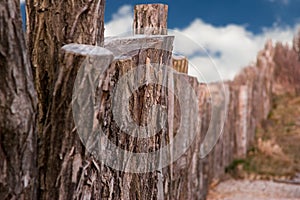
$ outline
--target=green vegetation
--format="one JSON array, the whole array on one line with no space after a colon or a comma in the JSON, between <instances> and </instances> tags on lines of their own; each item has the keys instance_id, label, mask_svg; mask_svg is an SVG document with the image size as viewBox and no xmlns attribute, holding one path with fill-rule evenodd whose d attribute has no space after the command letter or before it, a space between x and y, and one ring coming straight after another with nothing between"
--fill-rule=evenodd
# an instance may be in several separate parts
<instances>
[{"instance_id":1,"label":"green vegetation","mask_svg":"<svg viewBox=\"0 0 300 200\"><path fill-rule=\"evenodd\" d=\"M273 101L274 107L270 113L268 119L263 122L260 127L257 127L256 136L256 144L249 151L246 159L235 160L231 165L226 168L226 171L237 178L244 178L251 175L256 177L269 179L275 177L291 177L300 172L300 96L284 95L286 96L276 96Z\"/></svg>"}]
</instances>

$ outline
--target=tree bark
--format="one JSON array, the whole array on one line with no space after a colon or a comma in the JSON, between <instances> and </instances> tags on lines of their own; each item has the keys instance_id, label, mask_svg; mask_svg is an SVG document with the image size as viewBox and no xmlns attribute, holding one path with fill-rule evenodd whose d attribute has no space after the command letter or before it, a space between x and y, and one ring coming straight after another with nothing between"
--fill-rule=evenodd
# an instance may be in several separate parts
<instances>
[{"instance_id":1,"label":"tree bark","mask_svg":"<svg viewBox=\"0 0 300 200\"><path fill-rule=\"evenodd\" d=\"M36 199L36 178L37 174L36 159L36 155L37 151L36 147L36 117L37 99L34 87L32 74L30 64L25 45L25 39L23 34L19 0L13 0L9 1L0 1L0 161L0 199Z\"/></svg>"},{"instance_id":2,"label":"tree bark","mask_svg":"<svg viewBox=\"0 0 300 200\"><path fill-rule=\"evenodd\" d=\"M104 38L104 0L83 0L85 1L73 0L62 1L56 0L52 1L44 0L28 0L26 9L27 15L27 24L28 44L31 61L33 68L39 103L39 126L38 157L39 179L38 194L40 199L99 199L104 190L101 186L101 174L97 169L97 165L92 156L86 152L77 134L73 120L71 103L72 99L72 91L77 72L85 57L66 54L61 48L64 44L75 43L97 45L102 46ZM88 180L97 180L90 183Z\"/></svg>"},{"instance_id":3,"label":"tree bark","mask_svg":"<svg viewBox=\"0 0 300 200\"><path fill-rule=\"evenodd\" d=\"M135 34L157 35L167 35L167 21L168 9L168 5L162 4L139 4L141 5L136 5L134 9L134 26L133 24Z\"/></svg>"},{"instance_id":4,"label":"tree bark","mask_svg":"<svg viewBox=\"0 0 300 200\"><path fill-rule=\"evenodd\" d=\"M129 60L122 60L113 65L115 69L109 77L114 77L109 80L109 89L102 88L106 94L102 98L101 104L107 109L100 110L100 118L99 122L103 121L104 125L103 128L112 142L114 140L117 146L125 149L131 153L148 153L144 160L138 160L138 162L129 162L129 165L141 169L144 173L133 174L127 172L116 176L115 181L119 176L124 185L119 187L121 192L120 199L162 199L163 195L162 176L161 170L155 170L161 158L158 156L153 159L149 156L151 152L157 151L169 141L169 136L166 127L156 132L155 135L151 135L158 125L149 124L149 120L155 123L163 123L163 118L156 111L150 112L153 106L159 105L167 110L168 104L168 91L166 87L163 87L163 82L168 82L168 75L163 67L171 65L171 55L173 47L173 36L147 36L143 37L127 39L118 38L113 41L108 41L105 47L109 49L117 54L119 49L126 47L128 51L124 54ZM112 113L113 106L109 106L109 102L116 97L110 95L112 91L119 81L125 77L127 83L121 85L123 93L120 98L126 100L126 96L132 95L129 102L124 101L120 104L114 105L119 112L126 115L127 118L132 118L135 124L150 128L147 132L148 138L142 138L141 131L132 130L126 131L120 127L129 127L125 119L122 125L116 123L116 116ZM148 47L139 49L134 49L138 44L149 45ZM126 113L125 104L129 104L131 116ZM131 76L127 76L131 70L135 70L136 74ZM156 84L148 82L150 75ZM150 163L153 165L154 169L150 169ZM133 133L137 138L128 135ZM138 88L132 89L130 85ZM156 117L160 120L152 119Z\"/></svg>"},{"instance_id":5,"label":"tree bark","mask_svg":"<svg viewBox=\"0 0 300 200\"><path fill-rule=\"evenodd\" d=\"M26 16L28 44L29 52L34 74L35 82L37 89L39 101L39 132L41 133L44 126L49 104L52 100L55 84L58 80L58 74L63 64L63 55L60 49L64 45L70 43L88 44L102 46L104 39L104 10L105 0L91 0L79 1L70 0L62 2L58 0L53 1L43 0L28 0L26 7Z\"/></svg>"}]
</instances>

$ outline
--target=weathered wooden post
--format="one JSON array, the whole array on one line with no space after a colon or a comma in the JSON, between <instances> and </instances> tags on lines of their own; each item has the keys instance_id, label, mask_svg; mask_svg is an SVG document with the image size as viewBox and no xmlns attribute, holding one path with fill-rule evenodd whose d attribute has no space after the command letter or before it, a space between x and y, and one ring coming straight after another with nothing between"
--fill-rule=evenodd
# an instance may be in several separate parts
<instances>
[{"instance_id":1,"label":"weathered wooden post","mask_svg":"<svg viewBox=\"0 0 300 200\"><path fill-rule=\"evenodd\" d=\"M172 61L173 67L176 71L187 74L188 72L188 61L186 57L182 56L177 56L173 55L172 57Z\"/></svg>"},{"instance_id":2,"label":"weathered wooden post","mask_svg":"<svg viewBox=\"0 0 300 200\"><path fill-rule=\"evenodd\" d=\"M38 143L38 166L39 170L38 193L40 199L77 199L81 198L98 199L104 191L100 188L101 184L101 173L98 172L96 165L92 164L94 159L91 155L86 152L76 132L73 120L71 103L72 101L72 91L77 72L84 59L84 56L70 55L60 48L64 45L71 43L81 43L93 45L103 45L104 35L104 0L86 1L71 0L61 1L56 0L52 1L48 1L26 0L27 22L28 47L34 75L36 88L38 93L39 107L38 121L39 126ZM82 175L86 179L82 183ZM89 182L86 180L94 180Z\"/></svg>"},{"instance_id":3,"label":"weathered wooden post","mask_svg":"<svg viewBox=\"0 0 300 200\"><path fill-rule=\"evenodd\" d=\"M78 73L79 80L75 82L76 93L73 96L73 106L80 107L75 114L75 118L76 128L86 149L93 154L86 169L98 175L92 179L91 185L98 184L101 189L98 194L101 196L96 196L94 191L84 191L84 195L89 195L96 199L101 198L130 199L155 199L158 195L158 172L148 167L152 164L153 159L150 157L145 160L141 160L146 173L135 174L129 172L134 172L135 162L128 162L126 155L120 157L116 148L125 150L131 153L144 153L151 152L160 147L165 134L163 133L147 138L136 138L132 136L133 132L129 132L123 127L128 127L128 123L126 120L117 122L118 116L124 116L127 118L133 118L135 123L145 125L149 116L149 110L154 104L163 102L162 98L166 98L160 92L164 89L159 86L151 83L147 84L147 76L153 74L150 64L150 60L158 66L170 65L173 40L173 36L142 36L140 37L131 37L107 39L104 44L105 48L111 51L115 57L108 68L101 72L98 86L95 97L91 96L95 90L92 90L88 76L95 76L95 74L85 74L80 71ZM70 61L78 58L94 56L97 51L93 50L92 46L76 44L72 44L62 47L67 53ZM99 126L104 135L97 134L90 137L89 132L94 126ZM85 176L77 180L80 184L77 188L90 188L85 185L86 180ZM92 99L96 99L95 105L99 110L89 111L94 103L87 103ZM76 163L83 160L84 156L76 156ZM104 154L98 149L104 149L111 155ZM110 138L106 142L101 143L106 137ZM77 198L83 193L75 193ZM133 89L137 84L141 84L140 87ZM129 74L135 70L137 74ZM97 120L91 121L95 115ZM130 94L133 97L128 101ZM131 113L127 112L128 107ZM94 113L91 118L90 113ZM71 54L80 54L76 56ZM92 62L88 60L87 64Z\"/></svg>"},{"instance_id":4,"label":"weathered wooden post","mask_svg":"<svg viewBox=\"0 0 300 200\"><path fill-rule=\"evenodd\" d=\"M162 181L158 181L159 197L166 199L204 199L206 195L208 182L208 177L204 174L207 170L206 166L200 155L200 150L203 134L198 134L206 132L205 122L202 128L198 114L204 116L203 121L209 120L209 110L203 113L206 103L206 85L199 86L196 78L181 73L187 74L188 68L188 62L186 58L182 56L176 56L172 55L172 64L169 66L178 71L169 75L169 90L174 90L171 92L167 92L168 124L168 131L166 136L171 141L180 134L184 135L181 139L181 144L172 147L170 151L170 156L174 157L181 147L188 144L193 139L193 143L187 151L172 164L162 169L160 174ZM167 11L164 5L148 4L150 5L138 5L135 7L134 30L134 34L167 34L166 30L161 32L156 30L162 30L161 27L167 29ZM197 109L192 106L195 103L201 112L197 113ZM153 14L154 10L159 13ZM155 16L162 16L164 17L158 18ZM184 101L179 102L180 98ZM192 105L190 107L185 105ZM186 109L180 109L184 107ZM163 11L166 13L161 13Z\"/></svg>"},{"instance_id":5,"label":"weathered wooden post","mask_svg":"<svg viewBox=\"0 0 300 200\"><path fill-rule=\"evenodd\" d=\"M37 99L36 93L33 82L33 78L29 58L27 53L20 12L20 0L11 0L9 1L0 1L0 93L0 199L37 199L37 178L38 172L36 164L37 152L37 134L36 121Z\"/></svg>"},{"instance_id":6,"label":"weathered wooden post","mask_svg":"<svg viewBox=\"0 0 300 200\"><path fill-rule=\"evenodd\" d=\"M151 113L151 108L156 105L160 105L167 106L166 101L167 96L166 89L162 87L162 81L166 81L165 78L161 79L163 73L158 70L163 70L163 66L170 65L173 40L173 36L140 36L138 37L114 38L105 41L105 47L114 53L116 57L116 64L112 64L110 68L110 75L107 75L110 86L102 89L105 95L102 98L100 107L104 107L116 98L120 99L120 103L116 103L108 109L104 109L100 110L99 121L107 125L103 127L104 131L109 133L110 140L115 141L118 147L122 147L131 153L150 153L160 149L167 135L165 130L149 137L143 138L141 132L135 129L125 129L120 127L130 127L126 120L117 123L116 115L122 116L133 119L133 124L149 128L149 133L153 131L152 126L148 121L150 117L160 113ZM158 158L153 160L145 155L145 160L139 160L146 167L139 174L125 173L119 175L124 182L124 187L120 188L123 199L155 199L161 196L159 185L159 177L161 173L150 168L150 164L156 167ZM135 170L133 161L127 165L128 166L120 170L127 172L138 172L139 164ZM120 93L116 92L114 97L110 92L115 89L123 91ZM149 78L155 82L161 84L156 84L150 81ZM113 115L113 110L119 111ZM128 97L131 95L129 102ZM108 77L113 77L113 80Z\"/></svg>"},{"instance_id":7,"label":"weathered wooden post","mask_svg":"<svg viewBox=\"0 0 300 200\"><path fill-rule=\"evenodd\" d=\"M142 4L140 5L136 5L134 8L134 24L133 26L135 35L136 34L157 35L166 35L167 33L167 23L168 5L162 4Z\"/></svg>"},{"instance_id":8,"label":"weathered wooden post","mask_svg":"<svg viewBox=\"0 0 300 200\"><path fill-rule=\"evenodd\" d=\"M162 4L142 4L140 5L136 5L134 8L134 21L133 26L134 30L134 34L157 35L167 35L168 30L167 27L168 5ZM176 71L187 74L188 70L188 60L183 56L176 56L172 55L172 61L173 67Z\"/></svg>"},{"instance_id":9,"label":"weathered wooden post","mask_svg":"<svg viewBox=\"0 0 300 200\"><path fill-rule=\"evenodd\" d=\"M295 50L298 55L299 61L300 59L300 28L294 37L293 40L293 46L294 52Z\"/></svg>"}]
</instances>

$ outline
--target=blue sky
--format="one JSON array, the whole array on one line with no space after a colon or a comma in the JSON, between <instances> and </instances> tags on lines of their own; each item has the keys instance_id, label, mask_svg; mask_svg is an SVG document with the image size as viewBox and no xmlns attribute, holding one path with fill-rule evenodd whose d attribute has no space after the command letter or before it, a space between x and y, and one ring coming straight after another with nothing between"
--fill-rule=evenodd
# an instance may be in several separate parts
<instances>
[{"instance_id":1,"label":"blue sky","mask_svg":"<svg viewBox=\"0 0 300 200\"><path fill-rule=\"evenodd\" d=\"M285 26L287 25L291 26L300 21L300 17L299 13L300 7L300 0L228 0L224 1L216 0L205 1L197 0L176 0L172 1L162 0L159 1L155 0L140 1L142 0L107 0L106 5L105 18L108 23L112 18L112 14L116 12L119 8L125 4L130 5L145 3L155 3L157 2L169 4L169 17L168 24L169 28L183 28L189 25L190 22L196 18L200 18L204 21L213 25L218 26L229 24L237 24L246 26L247 29L255 33L261 32L263 27L268 27L272 26L276 23L281 26Z\"/></svg>"},{"instance_id":2,"label":"blue sky","mask_svg":"<svg viewBox=\"0 0 300 200\"><path fill-rule=\"evenodd\" d=\"M265 43L268 39L272 39L273 43L280 41L291 46L293 36L300 26L300 0L242 0L238 1L230 0L224 1L178 0L174 1L160 0L149 0L145 1L137 0L106 0L105 19L105 36L115 36L132 30L133 14L133 6L137 4L152 3L164 3L169 5L168 22L168 29L176 29L174 49L189 59L189 74L198 77L200 81L213 81L220 80L218 73L225 79L231 79L244 67L255 63L257 53L263 48ZM206 55L207 51L211 59ZM205 79L201 79L201 74Z\"/></svg>"}]
</instances>

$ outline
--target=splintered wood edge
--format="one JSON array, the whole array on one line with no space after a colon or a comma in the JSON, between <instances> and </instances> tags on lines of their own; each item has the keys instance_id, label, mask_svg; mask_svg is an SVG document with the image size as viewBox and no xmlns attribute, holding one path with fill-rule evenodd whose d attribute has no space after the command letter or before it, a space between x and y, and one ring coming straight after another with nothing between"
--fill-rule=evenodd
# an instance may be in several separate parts
<instances>
[{"instance_id":1,"label":"splintered wood edge","mask_svg":"<svg viewBox=\"0 0 300 200\"><path fill-rule=\"evenodd\" d=\"M102 47L92 45L80 44L71 43L63 46L62 49L68 53L71 53L79 55L88 56L113 56L113 53L107 49L106 49Z\"/></svg>"}]
</instances>

